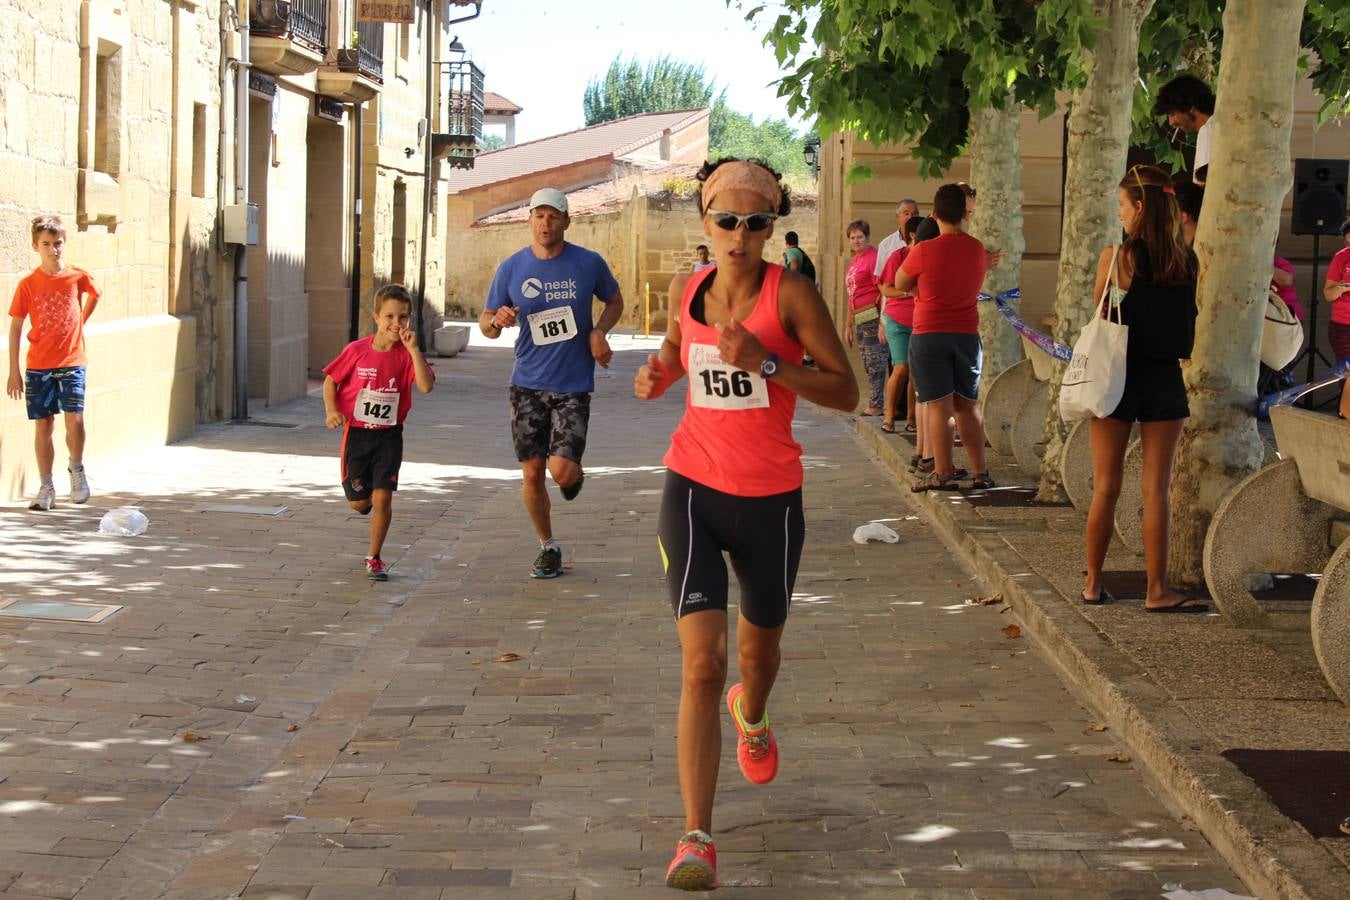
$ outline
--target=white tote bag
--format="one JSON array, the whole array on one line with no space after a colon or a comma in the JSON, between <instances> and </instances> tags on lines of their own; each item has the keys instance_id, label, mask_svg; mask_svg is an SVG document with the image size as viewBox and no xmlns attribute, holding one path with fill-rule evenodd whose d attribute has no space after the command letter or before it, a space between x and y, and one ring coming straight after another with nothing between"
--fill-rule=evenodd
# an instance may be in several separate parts
<instances>
[{"instance_id":1,"label":"white tote bag","mask_svg":"<svg viewBox=\"0 0 1350 900\"><path fill-rule=\"evenodd\" d=\"M1280 371L1294 359L1302 348L1304 337L1301 323L1278 294L1273 289L1268 292L1260 351L1261 362L1275 371Z\"/></svg>"},{"instance_id":2,"label":"white tote bag","mask_svg":"<svg viewBox=\"0 0 1350 900\"><path fill-rule=\"evenodd\" d=\"M1107 416L1119 404L1125 387L1128 327L1122 323L1120 307L1107 305L1112 285L1115 281L1117 247L1113 247L1109 278L1093 316L1080 332L1063 379L1059 400L1060 415L1067 422ZM1113 311L1116 319L1110 318Z\"/></svg>"}]
</instances>

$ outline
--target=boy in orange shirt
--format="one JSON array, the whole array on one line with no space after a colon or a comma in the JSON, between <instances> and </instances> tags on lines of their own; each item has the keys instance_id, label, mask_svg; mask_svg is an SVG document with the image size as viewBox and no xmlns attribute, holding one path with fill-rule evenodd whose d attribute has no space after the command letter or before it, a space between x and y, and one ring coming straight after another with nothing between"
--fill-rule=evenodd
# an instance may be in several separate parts
<instances>
[{"instance_id":1,"label":"boy in orange shirt","mask_svg":"<svg viewBox=\"0 0 1350 900\"><path fill-rule=\"evenodd\" d=\"M70 500L78 504L87 502L90 492L82 461L85 439L84 421L85 365L83 326L96 307L99 293L88 273L63 262L65 230L58 216L42 215L32 220L33 249L40 255L40 265L18 284L10 309L8 396L16 400L26 395L28 418L36 423L35 447L41 484L30 510L50 510L56 505L52 473L55 455L53 439L56 412L64 413L71 485ZM26 371L21 375L19 364L20 338L25 318L31 325Z\"/></svg>"}]
</instances>

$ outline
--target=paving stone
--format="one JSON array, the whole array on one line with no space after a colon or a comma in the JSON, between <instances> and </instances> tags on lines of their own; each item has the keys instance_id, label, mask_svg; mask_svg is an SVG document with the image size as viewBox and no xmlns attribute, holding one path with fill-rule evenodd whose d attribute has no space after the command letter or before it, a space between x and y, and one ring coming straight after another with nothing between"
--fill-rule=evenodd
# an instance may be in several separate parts
<instances>
[{"instance_id":1,"label":"paving stone","mask_svg":"<svg viewBox=\"0 0 1350 900\"><path fill-rule=\"evenodd\" d=\"M320 428L277 429L218 424L110 474L101 500L142 502L155 524L146 541L88 546L70 519L41 519L11 544L16 553L68 561L41 582L4 582L8 594L75 596L94 581L127 608L97 627L0 622L0 804L32 803L0 820L0 870L14 872L4 890L85 897L259 897L346 900L669 896L663 872L683 825L673 743L681 664L655 546L661 456L681 408L674 398L642 405L627 382L646 350L616 355L617 378L598 380L583 497L552 507L569 572L553 582L527 578L534 549L501 405L511 355L478 345L439 366L442 388L417 401L387 554L393 579L371 585L359 566L367 521L349 512L334 481L337 437ZM810 460L805 489L809 536L771 707L784 757L779 779L762 789L745 784L732 760L733 730L725 723L715 827L726 893L973 900L985 896L1150 896L1164 870L1240 887L1198 834L1182 830L1133 770L1104 762L1116 742L1080 733L1092 716L1076 704L1035 649L1004 639L998 610L963 606L982 589L851 437L847 420L801 403L796 433ZM903 537L899 545L853 545L851 530L869 519L889 519ZM224 500L289 507L277 520L196 512ZM322 404L311 396L260 417L318 422ZM1057 512L1037 510L1042 521L1019 539L1055 540Z\"/></svg>"}]
</instances>

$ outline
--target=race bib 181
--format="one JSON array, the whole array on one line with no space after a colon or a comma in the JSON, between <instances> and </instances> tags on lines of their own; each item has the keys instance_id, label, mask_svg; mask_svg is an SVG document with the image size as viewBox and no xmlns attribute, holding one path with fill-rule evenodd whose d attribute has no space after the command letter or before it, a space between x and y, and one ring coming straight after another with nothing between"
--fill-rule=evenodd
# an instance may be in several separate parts
<instances>
[{"instance_id":1,"label":"race bib 181","mask_svg":"<svg viewBox=\"0 0 1350 900\"><path fill-rule=\"evenodd\" d=\"M692 406L729 411L767 408L770 404L766 381L758 375L725 363L716 345L692 343L689 350L689 377Z\"/></svg>"},{"instance_id":2,"label":"race bib 181","mask_svg":"<svg viewBox=\"0 0 1350 900\"><path fill-rule=\"evenodd\" d=\"M527 319L535 345L545 345L573 339L577 334L577 327L573 311L571 306L562 306L527 315Z\"/></svg>"}]
</instances>

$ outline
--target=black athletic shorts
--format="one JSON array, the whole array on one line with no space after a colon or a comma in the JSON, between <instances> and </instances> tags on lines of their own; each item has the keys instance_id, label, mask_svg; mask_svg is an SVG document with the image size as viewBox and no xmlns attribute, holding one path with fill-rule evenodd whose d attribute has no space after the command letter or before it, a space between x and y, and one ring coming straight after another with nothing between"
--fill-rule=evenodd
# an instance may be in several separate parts
<instances>
[{"instance_id":1,"label":"black athletic shorts","mask_svg":"<svg viewBox=\"0 0 1350 900\"><path fill-rule=\"evenodd\" d=\"M723 493L668 470L659 516L658 537L672 610L677 619L692 612L728 609L728 574L723 553L728 553L740 587L740 612L751 624L765 629L781 626L786 619L804 542L805 529L801 490L761 497L745 497Z\"/></svg>"},{"instance_id":2,"label":"black athletic shorts","mask_svg":"<svg viewBox=\"0 0 1350 900\"><path fill-rule=\"evenodd\" d=\"M590 394L585 392L554 392L537 390L511 385L509 391L511 411L511 428L514 447L518 461L558 456L580 463L586 446L590 406Z\"/></svg>"},{"instance_id":3,"label":"black athletic shorts","mask_svg":"<svg viewBox=\"0 0 1350 900\"><path fill-rule=\"evenodd\" d=\"M372 489L396 490L403 449L402 424L388 428L372 429L353 427L349 422L344 431L341 459L341 475L344 492L349 502L370 499Z\"/></svg>"}]
</instances>

